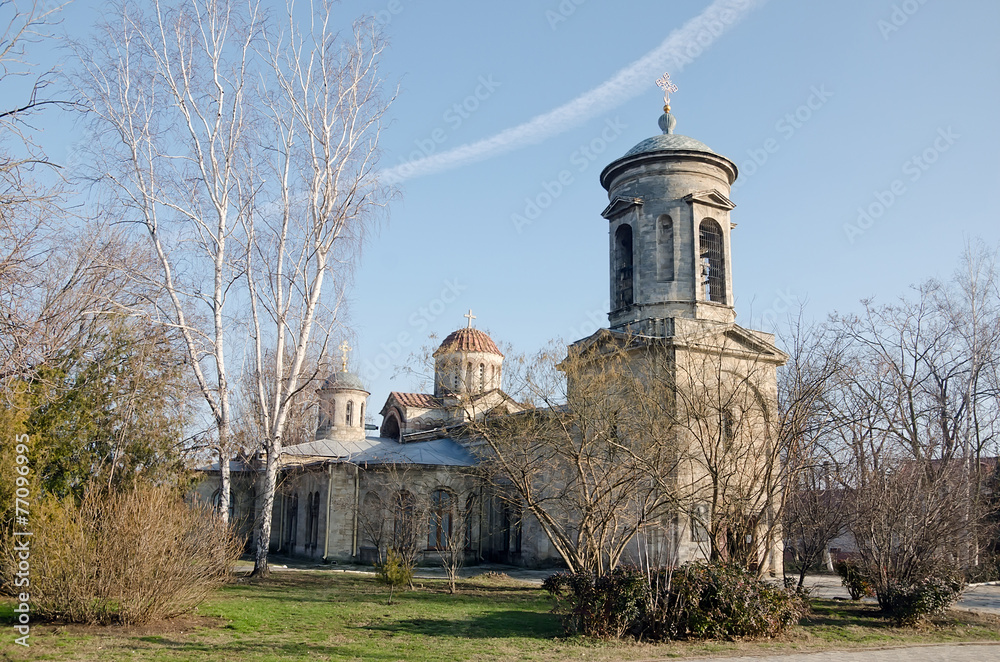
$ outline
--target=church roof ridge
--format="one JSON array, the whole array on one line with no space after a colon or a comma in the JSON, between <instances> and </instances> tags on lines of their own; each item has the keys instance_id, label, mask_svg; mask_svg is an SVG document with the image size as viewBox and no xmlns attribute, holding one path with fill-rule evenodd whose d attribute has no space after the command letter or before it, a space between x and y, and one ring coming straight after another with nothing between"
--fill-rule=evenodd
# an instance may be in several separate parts
<instances>
[{"instance_id":1,"label":"church roof ridge","mask_svg":"<svg viewBox=\"0 0 1000 662\"><path fill-rule=\"evenodd\" d=\"M401 404L408 407L433 408L438 408L443 406L442 400L432 394L391 391L388 399L394 399Z\"/></svg>"}]
</instances>

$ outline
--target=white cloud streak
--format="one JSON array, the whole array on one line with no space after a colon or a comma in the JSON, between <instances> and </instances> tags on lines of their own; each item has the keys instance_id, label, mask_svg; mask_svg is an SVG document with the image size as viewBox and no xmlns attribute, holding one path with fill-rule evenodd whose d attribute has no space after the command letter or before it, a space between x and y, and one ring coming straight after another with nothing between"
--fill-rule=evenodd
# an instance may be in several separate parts
<instances>
[{"instance_id":1,"label":"white cloud streak","mask_svg":"<svg viewBox=\"0 0 1000 662\"><path fill-rule=\"evenodd\" d=\"M605 82L560 106L488 138L456 147L450 150L397 165L382 172L383 182L392 184L485 160L527 145L536 144L579 125L622 104L648 90L653 81L666 70L673 74L680 72L716 41L766 0L716 0L700 14L669 34L658 47L622 69Z\"/></svg>"}]
</instances>

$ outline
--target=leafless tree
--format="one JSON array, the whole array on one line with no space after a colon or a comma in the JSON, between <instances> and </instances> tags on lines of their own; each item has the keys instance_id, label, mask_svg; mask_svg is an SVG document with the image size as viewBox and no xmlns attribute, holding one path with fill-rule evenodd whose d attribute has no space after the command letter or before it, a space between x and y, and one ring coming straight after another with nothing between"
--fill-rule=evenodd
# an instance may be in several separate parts
<instances>
[{"instance_id":1,"label":"leafless tree","mask_svg":"<svg viewBox=\"0 0 1000 662\"><path fill-rule=\"evenodd\" d=\"M416 565L420 551L426 546L428 505L426 496L414 490L412 469L406 465L383 464L365 469L366 490L358 512L358 525L364 541L375 550L377 564L381 565L384 561L386 552L391 549L396 552L402 565L411 570Z\"/></svg>"},{"instance_id":2,"label":"leafless tree","mask_svg":"<svg viewBox=\"0 0 1000 662\"><path fill-rule=\"evenodd\" d=\"M681 477L681 492L693 525L703 528L707 555L711 560L736 563L763 571L769 551L780 534L780 519L788 466L783 461L786 454L781 442L789 438L780 435L772 367L756 354L735 362L731 356L736 348L724 342L719 346L691 353L677 366L675 424L686 440L685 460L693 468Z\"/></svg>"},{"instance_id":3,"label":"leafless tree","mask_svg":"<svg viewBox=\"0 0 1000 662\"><path fill-rule=\"evenodd\" d=\"M271 374L277 377L275 392L268 397L262 377L258 386L264 424L265 474L259 496L259 513L270 514L288 417L295 398L319 376L305 371L309 356L324 356L340 301L366 229L386 199L376 170L381 119L387 107L377 67L385 44L374 21L357 21L348 37L341 37L334 22L333 5L325 1L312 7L311 29L303 32L290 12L284 29L265 29L262 54L273 77L272 87L259 94L265 110L257 142L272 146L256 164L252 210L242 218L246 237L245 272L251 312L252 355L257 375ZM265 574L271 518L264 516L258 528L255 573ZM273 352L265 352L266 344L273 344Z\"/></svg>"},{"instance_id":4,"label":"leafless tree","mask_svg":"<svg viewBox=\"0 0 1000 662\"><path fill-rule=\"evenodd\" d=\"M39 72L30 55L32 46L52 37L52 27L58 23L61 6L32 1L0 0L0 119L0 383L32 376L36 368L75 342L85 327L76 313L95 310L95 293L103 293L109 273L104 259L122 248L105 228L86 228L81 231L65 208L65 199L58 165L51 161L32 133L31 121L41 110L74 106L49 95L55 73L51 71Z\"/></svg>"},{"instance_id":5,"label":"leafless tree","mask_svg":"<svg viewBox=\"0 0 1000 662\"><path fill-rule=\"evenodd\" d=\"M159 267L155 273L133 275L159 285L158 295L149 302L155 319L175 330L182 337L190 366L214 423L221 478L219 515L228 519L230 492L229 458L231 426L231 395L228 351L238 350L233 288L242 276L236 232L250 202L244 154L248 139L248 93L252 47L260 32L260 9L252 3L245 9L223 1L138 3L124 0L111 6L91 43L76 45L80 69L75 78L81 97L93 117L93 178L107 186L111 203L124 220L136 223Z\"/></svg>"},{"instance_id":6,"label":"leafless tree","mask_svg":"<svg viewBox=\"0 0 1000 662\"><path fill-rule=\"evenodd\" d=\"M72 102L48 97L55 73L51 70L39 73L29 54L30 46L52 37L51 28L59 22L59 14L64 5L45 3L35 0L0 0L0 79L0 88L4 90L3 104L0 108L0 130L7 149L0 157L0 206L22 203L37 203L46 201L47 194L39 195L39 189L25 175L39 165L55 167L27 130L29 118L39 111L51 106L72 107Z\"/></svg>"},{"instance_id":7,"label":"leafless tree","mask_svg":"<svg viewBox=\"0 0 1000 662\"><path fill-rule=\"evenodd\" d=\"M443 545L439 544L437 552L449 583L449 593L456 593L456 583L461 570L465 564L468 548L470 544L470 532L478 505L475 494L449 493L448 516L450 520L446 526L440 526Z\"/></svg>"},{"instance_id":8,"label":"leafless tree","mask_svg":"<svg viewBox=\"0 0 1000 662\"><path fill-rule=\"evenodd\" d=\"M499 493L515 500L514 506L530 513L572 571L602 573L615 567L639 531L662 524L676 503L676 491L663 489L665 478L676 467L678 455L669 418L668 396L652 373L640 384L626 347L610 345L566 353L558 344L530 360L508 362L527 368L519 380L509 374L508 382L518 382L518 398L535 406L516 414L478 419L470 425L473 436L480 439L484 468Z\"/></svg>"},{"instance_id":9,"label":"leafless tree","mask_svg":"<svg viewBox=\"0 0 1000 662\"><path fill-rule=\"evenodd\" d=\"M243 5L225 0L162 0L151 5L123 0L107 15L100 38L78 49L84 68L76 81L95 118L95 177L107 186L124 219L136 222L158 264L162 296L153 301L158 319L182 335L190 363L216 428L222 480L220 515L228 512L233 399L232 354L247 358L254 379L265 464L258 506L255 573L265 574L275 484L289 416L299 395L318 375L308 370L325 351L348 275L367 223L383 201L375 169L381 116L386 107L377 70L382 44L374 23L361 21L345 39L338 34L331 2L310 3L309 30L298 28L299 11L289 4L283 26L271 20L256 1Z\"/></svg>"},{"instance_id":10,"label":"leafless tree","mask_svg":"<svg viewBox=\"0 0 1000 662\"><path fill-rule=\"evenodd\" d=\"M833 317L831 328L850 344L846 360L852 369L843 372L829 402L842 449L852 466L852 530L864 568L881 591L889 581L916 582L943 568L970 567L977 563L987 505L982 488L985 456L996 453L997 398L989 383L997 362L997 295L991 255L982 251L971 251L963 260L964 267L951 282L930 281L915 289L915 295L886 305L866 300L859 315Z\"/></svg>"},{"instance_id":11,"label":"leafless tree","mask_svg":"<svg viewBox=\"0 0 1000 662\"><path fill-rule=\"evenodd\" d=\"M828 460L818 465L814 464L800 471L789 484L783 521L786 545L793 550L799 565L798 587L803 588L806 575L812 567L826 557L830 541L845 532L849 526L851 512L849 499L851 495L833 462Z\"/></svg>"},{"instance_id":12,"label":"leafless tree","mask_svg":"<svg viewBox=\"0 0 1000 662\"><path fill-rule=\"evenodd\" d=\"M779 442L783 455L785 490L783 523L785 543L794 550L800 564L799 586L803 586L806 570L826 555L828 543L846 529L848 518L845 484L849 466L836 451L838 446L834 432L834 419L829 413L829 400L846 366L844 360L846 349L844 339L823 325L804 323L804 309L790 320L780 342L789 354L789 361L777 369L778 390Z\"/></svg>"}]
</instances>

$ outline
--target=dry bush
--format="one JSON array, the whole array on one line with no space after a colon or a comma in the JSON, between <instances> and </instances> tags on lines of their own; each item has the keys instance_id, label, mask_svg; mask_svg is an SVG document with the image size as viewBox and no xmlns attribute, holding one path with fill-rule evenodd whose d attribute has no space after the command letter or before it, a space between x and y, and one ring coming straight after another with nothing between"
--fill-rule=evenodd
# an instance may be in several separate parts
<instances>
[{"instance_id":1,"label":"dry bush","mask_svg":"<svg viewBox=\"0 0 1000 662\"><path fill-rule=\"evenodd\" d=\"M32 524L30 593L35 616L78 623L135 625L192 611L214 589L226 582L243 546L227 525L207 510L185 503L175 488L144 485L113 493L89 488L79 505L71 499L46 498L32 510ZM13 557L9 549L3 555L4 575L10 577Z\"/></svg>"}]
</instances>

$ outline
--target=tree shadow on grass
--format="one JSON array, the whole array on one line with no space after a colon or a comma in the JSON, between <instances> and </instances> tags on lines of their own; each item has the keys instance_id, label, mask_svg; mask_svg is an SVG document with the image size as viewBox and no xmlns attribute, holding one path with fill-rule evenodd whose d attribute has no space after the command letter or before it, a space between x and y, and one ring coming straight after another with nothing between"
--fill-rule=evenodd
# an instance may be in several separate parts
<instances>
[{"instance_id":1,"label":"tree shadow on grass","mask_svg":"<svg viewBox=\"0 0 1000 662\"><path fill-rule=\"evenodd\" d=\"M386 632L393 634L407 634L432 637L439 636L447 636L467 638L519 638L552 639L562 635L562 629L556 615L515 610L501 610L457 619L435 618L417 618L397 620L361 626L361 629Z\"/></svg>"},{"instance_id":2,"label":"tree shadow on grass","mask_svg":"<svg viewBox=\"0 0 1000 662\"><path fill-rule=\"evenodd\" d=\"M893 623L887 619L876 605L857 602L832 604L818 603L813 604L811 613L804 617L803 621L809 625L841 627L854 626L875 629L890 629L895 627Z\"/></svg>"},{"instance_id":3,"label":"tree shadow on grass","mask_svg":"<svg viewBox=\"0 0 1000 662\"><path fill-rule=\"evenodd\" d=\"M221 655L237 659L249 658L253 659L328 660L357 658L355 651L358 642L348 642L344 644L334 644L318 642L295 642L291 643L230 641L220 643L187 641L167 638L143 638L129 640L123 648L134 654L137 650L153 653L168 651L172 653L192 656L183 659L217 659ZM381 650L377 648L365 647L364 660L371 662L382 660L394 662L401 659L400 649L392 647Z\"/></svg>"}]
</instances>

